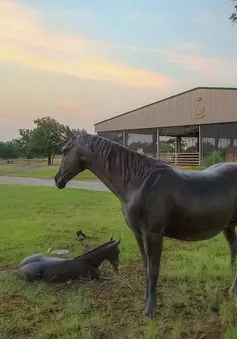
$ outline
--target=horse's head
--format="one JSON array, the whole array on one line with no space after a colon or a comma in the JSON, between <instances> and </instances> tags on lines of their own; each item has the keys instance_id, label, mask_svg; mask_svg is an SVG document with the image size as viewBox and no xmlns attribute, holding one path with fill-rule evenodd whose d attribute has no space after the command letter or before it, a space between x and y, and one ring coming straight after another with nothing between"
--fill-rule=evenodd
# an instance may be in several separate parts
<instances>
[{"instance_id":1,"label":"horse's head","mask_svg":"<svg viewBox=\"0 0 237 339\"><path fill-rule=\"evenodd\" d=\"M69 181L79 173L85 170L85 152L84 150L85 146L83 142L83 136L76 135L67 127L66 133L67 133L68 140L62 149L62 157L60 166L58 171L54 178L56 186L60 189L63 189Z\"/></svg>"}]
</instances>

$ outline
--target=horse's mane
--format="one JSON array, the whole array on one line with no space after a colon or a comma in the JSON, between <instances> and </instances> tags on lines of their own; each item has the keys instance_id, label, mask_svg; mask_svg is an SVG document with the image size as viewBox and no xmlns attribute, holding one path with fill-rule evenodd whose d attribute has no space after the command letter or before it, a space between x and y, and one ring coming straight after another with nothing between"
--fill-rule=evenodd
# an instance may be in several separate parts
<instances>
[{"instance_id":1,"label":"horse's mane","mask_svg":"<svg viewBox=\"0 0 237 339\"><path fill-rule=\"evenodd\" d=\"M117 246L117 242L115 240L111 240L97 247L90 250L89 250L81 255L74 258L74 259L78 259L78 258L82 259L86 259L95 253L106 248L113 248L116 244Z\"/></svg>"},{"instance_id":2,"label":"horse's mane","mask_svg":"<svg viewBox=\"0 0 237 339\"><path fill-rule=\"evenodd\" d=\"M87 133L81 136L83 139L94 153L97 159L101 161L105 164L106 168L110 173L119 174L126 180L124 181L130 181L136 178L145 179L151 172L151 171L166 167L173 167L172 165L164 161L159 160L151 158L136 152L125 147L118 143L103 137L96 135L92 135Z\"/></svg>"}]
</instances>

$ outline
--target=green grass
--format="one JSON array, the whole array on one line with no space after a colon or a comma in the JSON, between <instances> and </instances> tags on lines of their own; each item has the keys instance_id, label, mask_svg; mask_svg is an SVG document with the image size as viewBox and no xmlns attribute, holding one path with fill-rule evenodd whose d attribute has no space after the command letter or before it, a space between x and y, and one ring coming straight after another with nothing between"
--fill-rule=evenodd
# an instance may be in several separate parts
<instances>
[{"instance_id":1,"label":"green grass","mask_svg":"<svg viewBox=\"0 0 237 339\"><path fill-rule=\"evenodd\" d=\"M2 166L4 167L0 167L0 175L3 174L5 174L6 172L6 174L10 172L19 171L19 168L10 168L6 167Z\"/></svg>"},{"instance_id":2,"label":"green grass","mask_svg":"<svg viewBox=\"0 0 237 339\"><path fill-rule=\"evenodd\" d=\"M237 338L236 317L237 307L234 299L228 296L228 290L234 277L229 268L229 253L227 245L222 235L211 240L194 244L169 240L165 240L158 290L158 315L150 319L143 316L145 306L144 293L144 277L139 253L132 233L125 225L118 200L110 193L68 189L62 190L44 187L32 187L0 185L0 298L1 302L0 315L0 339L7 339L48 339L58 338L133 339L230 339ZM85 241L85 245L96 246L109 239L112 234L117 238L121 237L121 252L120 275L116 275L107 263L101 267L102 275L109 279L99 282L64 284L37 283L29 284L17 278L14 273L15 266L25 257L37 252L46 253L49 247L58 246L71 246L70 258L83 252L84 246L77 241L75 232L81 228L91 239Z\"/></svg>"}]
</instances>

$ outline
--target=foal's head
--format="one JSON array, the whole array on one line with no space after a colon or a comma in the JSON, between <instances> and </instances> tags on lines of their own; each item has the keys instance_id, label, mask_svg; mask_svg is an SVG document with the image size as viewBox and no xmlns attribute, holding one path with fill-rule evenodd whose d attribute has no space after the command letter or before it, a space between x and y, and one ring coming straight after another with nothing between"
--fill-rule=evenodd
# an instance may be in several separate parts
<instances>
[{"instance_id":1,"label":"foal's head","mask_svg":"<svg viewBox=\"0 0 237 339\"><path fill-rule=\"evenodd\" d=\"M79 173L85 171L85 164L86 146L83 139L83 135L76 135L68 128L66 129L68 140L62 149L62 157L60 166L58 171L54 178L56 186L60 189L63 189L69 181Z\"/></svg>"},{"instance_id":2,"label":"foal's head","mask_svg":"<svg viewBox=\"0 0 237 339\"><path fill-rule=\"evenodd\" d=\"M81 256L78 258L86 260L90 265L97 266L99 267L102 263L103 261L107 260L111 265L114 270L114 271L118 273L119 262L120 248L119 250L120 240L116 241L115 241L112 236L109 241L93 249L86 252Z\"/></svg>"},{"instance_id":3,"label":"foal's head","mask_svg":"<svg viewBox=\"0 0 237 339\"><path fill-rule=\"evenodd\" d=\"M118 273L119 261L120 250L119 248L120 240L116 241L113 240L113 237L111 237L110 241L112 246L108 250L107 259L111 265L113 267L114 271Z\"/></svg>"}]
</instances>

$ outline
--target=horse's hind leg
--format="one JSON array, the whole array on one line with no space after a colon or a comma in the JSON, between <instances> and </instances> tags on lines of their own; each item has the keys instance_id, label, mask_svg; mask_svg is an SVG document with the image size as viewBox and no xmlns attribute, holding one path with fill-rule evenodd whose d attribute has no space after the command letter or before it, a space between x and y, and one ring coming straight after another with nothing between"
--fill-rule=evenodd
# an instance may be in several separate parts
<instances>
[{"instance_id":1,"label":"horse's hind leg","mask_svg":"<svg viewBox=\"0 0 237 339\"><path fill-rule=\"evenodd\" d=\"M235 229L235 225L233 221L231 221L227 227L223 230L224 235L228 243L230 251L231 258L231 262L232 268L234 265L236 260L237 250L237 237Z\"/></svg>"}]
</instances>

